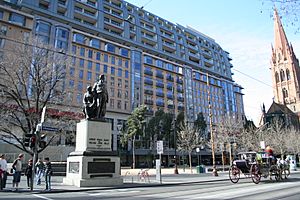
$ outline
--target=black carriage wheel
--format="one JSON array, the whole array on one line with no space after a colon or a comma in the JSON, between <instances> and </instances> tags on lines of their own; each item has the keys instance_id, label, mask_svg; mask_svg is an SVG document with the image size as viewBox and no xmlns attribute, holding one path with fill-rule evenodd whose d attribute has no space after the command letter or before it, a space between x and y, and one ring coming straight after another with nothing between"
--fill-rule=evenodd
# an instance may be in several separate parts
<instances>
[{"instance_id":1,"label":"black carriage wheel","mask_svg":"<svg viewBox=\"0 0 300 200\"><path fill-rule=\"evenodd\" d=\"M235 165L232 165L230 169L229 170L229 177L232 183L237 183L239 181L240 177L240 172L239 168Z\"/></svg>"},{"instance_id":2,"label":"black carriage wheel","mask_svg":"<svg viewBox=\"0 0 300 200\"><path fill-rule=\"evenodd\" d=\"M259 167L257 164L253 164L253 166L252 164L250 170L252 181L256 184L258 184L260 182L261 176L260 172Z\"/></svg>"}]
</instances>

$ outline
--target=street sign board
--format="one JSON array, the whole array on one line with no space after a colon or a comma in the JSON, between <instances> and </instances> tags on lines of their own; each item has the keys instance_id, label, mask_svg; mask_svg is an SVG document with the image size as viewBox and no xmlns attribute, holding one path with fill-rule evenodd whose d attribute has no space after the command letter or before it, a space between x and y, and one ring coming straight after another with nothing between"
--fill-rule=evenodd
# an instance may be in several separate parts
<instances>
[{"instance_id":1,"label":"street sign board","mask_svg":"<svg viewBox=\"0 0 300 200\"><path fill-rule=\"evenodd\" d=\"M157 154L163 154L163 141L161 140L159 141L157 141Z\"/></svg>"},{"instance_id":2,"label":"street sign board","mask_svg":"<svg viewBox=\"0 0 300 200\"><path fill-rule=\"evenodd\" d=\"M42 111L41 119L41 123L43 123L45 120L46 106L45 106Z\"/></svg>"},{"instance_id":3,"label":"street sign board","mask_svg":"<svg viewBox=\"0 0 300 200\"><path fill-rule=\"evenodd\" d=\"M59 131L59 129L55 127L44 126L43 124L42 129L44 131L57 132Z\"/></svg>"},{"instance_id":4,"label":"street sign board","mask_svg":"<svg viewBox=\"0 0 300 200\"><path fill-rule=\"evenodd\" d=\"M260 141L260 145L261 149L265 149L265 141Z\"/></svg>"}]
</instances>

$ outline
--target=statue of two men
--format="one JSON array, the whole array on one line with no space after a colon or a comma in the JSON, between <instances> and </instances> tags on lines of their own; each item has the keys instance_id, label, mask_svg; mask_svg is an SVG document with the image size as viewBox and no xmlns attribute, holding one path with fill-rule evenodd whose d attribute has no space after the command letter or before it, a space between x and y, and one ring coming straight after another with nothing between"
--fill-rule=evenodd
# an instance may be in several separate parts
<instances>
[{"instance_id":1,"label":"statue of two men","mask_svg":"<svg viewBox=\"0 0 300 200\"><path fill-rule=\"evenodd\" d=\"M108 102L108 96L107 87L106 87L104 74L101 74L98 81L94 84L93 88L90 86L87 87L87 91L84 95L83 99L84 109L85 118L88 119L94 118L95 119L99 119L103 120L105 116L106 112L106 105Z\"/></svg>"}]
</instances>

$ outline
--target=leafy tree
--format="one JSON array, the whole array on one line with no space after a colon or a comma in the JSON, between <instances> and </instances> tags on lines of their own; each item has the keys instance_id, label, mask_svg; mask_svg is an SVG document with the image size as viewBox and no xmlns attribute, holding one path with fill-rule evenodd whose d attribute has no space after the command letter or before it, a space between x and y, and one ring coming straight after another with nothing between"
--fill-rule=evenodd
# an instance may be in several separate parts
<instances>
[{"instance_id":1,"label":"leafy tree","mask_svg":"<svg viewBox=\"0 0 300 200\"><path fill-rule=\"evenodd\" d=\"M59 103L63 100L63 81L65 77L66 66L68 66L69 60L66 56L61 54L51 45L45 44L35 37L28 37L30 38L21 39L17 42L7 40L4 53L0 60L0 113L1 117L0 130L0 140L12 145L21 150L33 155L33 151L24 146L23 139L25 134L33 134L38 124L41 120L40 118L43 108L48 105ZM54 138L56 136L51 136L45 147L38 150L38 153L44 150Z\"/></svg>"},{"instance_id":2,"label":"leafy tree","mask_svg":"<svg viewBox=\"0 0 300 200\"><path fill-rule=\"evenodd\" d=\"M145 117L147 109L148 108L144 105L142 105L138 107L134 109L134 110L128 118L127 121L127 126L126 133L122 135L125 139L125 141L128 141L128 139L132 139L132 144L133 160L132 167L135 168L135 139L137 135L142 135L143 133L143 128L145 125Z\"/></svg>"}]
</instances>

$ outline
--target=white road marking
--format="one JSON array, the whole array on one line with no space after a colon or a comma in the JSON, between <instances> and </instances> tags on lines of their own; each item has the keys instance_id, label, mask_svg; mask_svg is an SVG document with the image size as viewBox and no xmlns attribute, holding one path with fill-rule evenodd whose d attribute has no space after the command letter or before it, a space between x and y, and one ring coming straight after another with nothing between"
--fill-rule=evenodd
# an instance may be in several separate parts
<instances>
[{"instance_id":1,"label":"white road marking","mask_svg":"<svg viewBox=\"0 0 300 200\"><path fill-rule=\"evenodd\" d=\"M116 190L106 190L102 192L89 194L90 196L94 196L109 195L116 195L130 193L137 193L141 191L135 190L130 191L127 189L118 189Z\"/></svg>"},{"instance_id":2,"label":"white road marking","mask_svg":"<svg viewBox=\"0 0 300 200\"><path fill-rule=\"evenodd\" d=\"M49 200L53 200L53 199L39 195L35 194L33 194L33 196L43 199Z\"/></svg>"}]
</instances>

